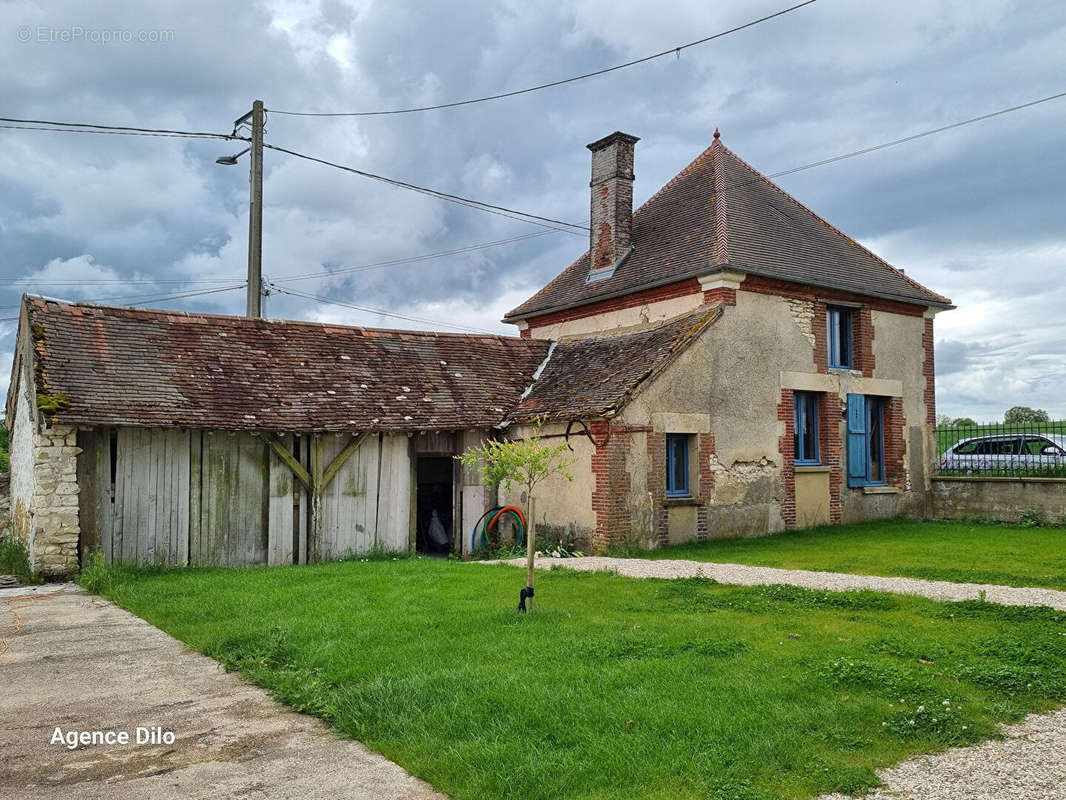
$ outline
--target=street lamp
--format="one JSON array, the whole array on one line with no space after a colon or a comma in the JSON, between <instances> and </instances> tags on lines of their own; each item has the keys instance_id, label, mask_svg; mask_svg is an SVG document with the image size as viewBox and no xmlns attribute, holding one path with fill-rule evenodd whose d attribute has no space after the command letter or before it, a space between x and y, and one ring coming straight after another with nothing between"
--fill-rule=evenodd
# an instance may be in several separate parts
<instances>
[{"instance_id":1,"label":"street lamp","mask_svg":"<svg viewBox=\"0 0 1066 800\"><path fill-rule=\"evenodd\" d=\"M238 164L238 159L244 154L249 152L251 148L249 147L236 154L229 156L221 156L215 159L217 164L230 166Z\"/></svg>"}]
</instances>

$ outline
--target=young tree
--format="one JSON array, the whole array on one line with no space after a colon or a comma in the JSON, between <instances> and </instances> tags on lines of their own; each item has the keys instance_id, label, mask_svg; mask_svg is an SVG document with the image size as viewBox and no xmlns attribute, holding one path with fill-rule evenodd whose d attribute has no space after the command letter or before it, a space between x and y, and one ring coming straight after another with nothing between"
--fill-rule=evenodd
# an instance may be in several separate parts
<instances>
[{"instance_id":1,"label":"young tree","mask_svg":"<svg viewBox=\"0 0 1066 800\"><path fill-rule=\"evenodd\" d=\"M543 480L554 475L561 475L571 482L573 478L569 471L572 461L567 455L569 448L565 441L555 445L546 445L541 440L538 425L530 437L516 440L489 440L477 447L468 450L457 458L466 466L477 468L487 486L494 489L502 485L509 493L516 485L524 490L527 501L527 593L528 610L532 611L532 592L534 584L534 564L536 523L535 514L535 489Z\"/></svg>"},{"instance_id":2,"label":"young tree","mask_svg":"<svg viewBox=\"0 0 1066 800\"><path fill-rule=\"evenodd\" d=\"M1050 417L1047 412L1041 409L1036 409L1020 406L1015 406L1006 411L1004 417L1004 424L1011 425L1015 425L1031 423L1048 422Z\"/></svg>"}]
</instances>

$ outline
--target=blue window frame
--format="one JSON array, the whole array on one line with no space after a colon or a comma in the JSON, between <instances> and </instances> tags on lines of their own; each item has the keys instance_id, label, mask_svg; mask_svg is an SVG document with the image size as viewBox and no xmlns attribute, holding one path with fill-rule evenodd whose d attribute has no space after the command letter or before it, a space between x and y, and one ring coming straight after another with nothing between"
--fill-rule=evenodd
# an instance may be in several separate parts
<instances>
[{"instance_id":1,"label":"blue window frame","mask_svg":"<svg viewBox=\"0 0 1066 800\"><path fill-rule=\"evenodd\" d=\"M691 497L689 478L689 434L666 434L666 497Z\"/></svg>"},{"instance_id":2,"label":"blue window frame","mask_svg":"<svg viewBox=\"0 0 1066 800\"><path fill-rule=\"evenodd\" d=\"M882 485L886 484L884 464L883 401L881 397L856 394L849 394L847 398L847 432L848 484L850 488L872 485Z\"/></svg>"},{"instance_id":3,"label":"blue window frame","mask_svg":"<svg viewBox=\"0 0 1066 800\"><path fill-rule=\"evenodd\" d=\"M828 306L826 311L827 333L827 353L828 367L835 369L850 369L852 365L852 309L835 306Z\"/></svg>"},{"instance_id":4,"label":"blue window frame","mask_svg":"<svg viewBox=\"0 0 1066 800\"><path fill-rule=\"evenodd\" d=\"M794 392L794 464L799 465L820 465L818 419L818 397L816 393L808 392Z\"/></svg>"}]
</instances>

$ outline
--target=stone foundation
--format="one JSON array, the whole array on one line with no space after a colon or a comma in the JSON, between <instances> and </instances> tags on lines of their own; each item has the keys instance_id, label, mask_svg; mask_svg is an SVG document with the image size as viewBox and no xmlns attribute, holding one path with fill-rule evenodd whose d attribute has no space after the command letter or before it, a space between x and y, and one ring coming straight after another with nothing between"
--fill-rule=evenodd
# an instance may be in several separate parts
<instances>
[{"instance_id":1,"label":"stone foundation","mask_svg":"<svg viewBox=\"0 0 1066 800\"><path fill-rule=\"evenodd\" d=\"M50 578L69 576L78 570L78 549L80 536L77 475L77 454L82 451L76 445L76 427L64 425L43 426L33 437L33 462L34 492L30 512L31 517L29 546L31 565L35 572Z\"/></svg>"}]
</instances>

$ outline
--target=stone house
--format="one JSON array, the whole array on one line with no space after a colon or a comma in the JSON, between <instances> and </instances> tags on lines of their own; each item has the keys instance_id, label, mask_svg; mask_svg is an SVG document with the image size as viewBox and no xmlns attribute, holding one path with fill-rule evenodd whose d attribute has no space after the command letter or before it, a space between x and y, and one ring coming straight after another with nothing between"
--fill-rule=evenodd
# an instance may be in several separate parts
<instances>
[{"instance_id":1,"label":"stone house","mask_svg":"<svg viewBox=\"0 0 1066 800\"><path fill-rule=\"evenodd\" d=\"M632 201L634 138L618 132L593 144L590 250L505 319L520 328L521 337L427 333L109 307L24 297L8 398L13 529L27 542L35 568L52 576L69 573L95 548L111 560L230 565L304 563L379 548L469 552L472 527L487 509L523 499L485 490L476 471L461 468L453 457L490 436L562 438L573 450L573 479L545 486L537 521L596 550L621 542L647 546L714 537L756 535L800 526L926 512L934 450L933 315L951 304L855 243L741 161L719 139L634 213ZM436 514L447 539L429 535Z\"/></svg>"},{"instance_id":2,"label":"stone house","mask_svg":"<svg viewBox=\"0 0 1066 800\"><path fill-rule=\"evenodd\" d=\"M586 338L631 335L714 310L702 333L660 373L623 399L580 415L597 442L578 451L574 485L546 487L547 494L564 493L568 502L549 507L549 521L583 530L598 548L628 538L643 545L758 534L797 527L928 512L931 468L935 459L933 317L951 306L948 299L930 291L829 224L736 156L715 133L711 145L636 211L632 209L635 137L617 132L592 144L590 249L507 317L529 339L565 340L574 349ZM529 396L511 417L520 436L533 412L559 425L571 424L576 410L559 401L579 378L550 358ZM592 381L607 379L613 364L587 365Z\"/></svg>"}]
</instances>

